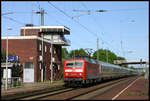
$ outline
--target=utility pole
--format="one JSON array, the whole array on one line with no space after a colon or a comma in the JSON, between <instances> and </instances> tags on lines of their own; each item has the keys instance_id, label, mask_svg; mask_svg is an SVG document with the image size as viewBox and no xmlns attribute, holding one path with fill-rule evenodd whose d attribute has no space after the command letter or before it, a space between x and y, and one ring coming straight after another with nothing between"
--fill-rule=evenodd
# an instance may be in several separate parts
<instances>
[{"instance_id":1,"label":"utility pole","mask_svg":"<svg viewBox=\"0 0 150 101\"><path fill-rule=\"evenodd\" d=\"M46 72L44 71L43 70L44 67L45 69L44 64L43 60L44 62L43 58L44 60L43 55L44 57L43 52L43 48L44 44L43 43L44 37L44 33L41 33L42 35L41 34L42 38L42 66L41 70L42 68L41 73L41 81L43 82L44 81L43 78L43 74L46 74L42 72ZM45 13L43 9L41 7L41 11L36 12L36 14L41 14L41 26L44 26L44 15ZM51 61L52 61L52 60L51 59Z\"/></svg>"},{"instance_id":2,"label":"utility pole","mask_svg":"<svg viewBox=\"0 0 150 101\"><path fill-rule=\"evenodd\" d=\"M52 60L53 56L52 43L51 41L51 83L53 83L53 64Z\"/></svg>"},{"instance_id":3,"label":"utility pole","mask_svg":"<svg viewBox=\"0 0 150 101\"><path fill-rule=\"evenodd\" d=\"M97 36L97 63L99 60L99 51L98 53L99 49L99 38Z\"/></svg>"},{"instance_id":4,"label":"utility pole","mask_svg":"<svg viewBox=\"0 0 150 101\"><path fill-rule=\"evenodd\" d=\"M142 69L142 59L140 59L140 65Z\"/></svg>"},{"instance_id":5,"label":"utility pole","mask_svg":"<svg viewBox=\"0 0 150 101\"><path fill-rule=\"evenodd\" d=\"M106 58L107 58L106 60L108 64L108 48L106 51L106 56L107 54Z\"/></svg>"},{"instance_id":6,"label":"utility pole","mask_svg":"<svg viewBox=\"0 0 150 101\"><path fill-rule=\"evenodd\" d=\"M41 8L41 11L36 12L36 14L41 14L41 26L45 25L44 24L44 14L46 14L44 10L44 9Z\"/></svg>"},{"instance_id":7,"label":"utility pole","mask_svg":"<svg viewBox=\"0 0 150 101\"><path fill-rule=\"evenodd\" d=\"M12 28L8 27L7 30L6 34L7 32L7 39L6 52L6 75L5 79L6 77L5 82L5 89L7 90L8 89L7 85L8 87L8 65L7 67L8 61L8 30L12 30Z\"/></svg>"}]
</instances>

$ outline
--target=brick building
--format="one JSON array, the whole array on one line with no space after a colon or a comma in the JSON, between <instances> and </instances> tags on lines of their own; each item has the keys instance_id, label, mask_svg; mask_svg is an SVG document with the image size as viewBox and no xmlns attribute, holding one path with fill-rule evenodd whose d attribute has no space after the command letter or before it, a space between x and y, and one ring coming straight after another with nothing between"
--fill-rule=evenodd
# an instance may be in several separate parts
<instances>
[{"instance_id":1,"label":"brick building","mask_svg":"<svg viewBox=\"0 0 150 101\"><path fill-rule=\"evenodd\" d=\"M34 82L46 80L50 80L51 78L51 59L52 61L53 75L53 79L55 80L60 78L61 76L62 71L61 68L61 49L65 44L65 46L70 44L69 40L65 40L67 39L63 36L66 34L70 34L70 29L64 26L24 26L23 28L22 26L20 32L21 30L20 36L9 36L8 39L8 53L12 53L19 57L19 61L21 62L22 66L20 73L20 75L22 78L24 82ZM3 36L1 40L1 49L4 51L6 51L6 41L7 37L5 36Z\"/></svg>"}]
</instances>

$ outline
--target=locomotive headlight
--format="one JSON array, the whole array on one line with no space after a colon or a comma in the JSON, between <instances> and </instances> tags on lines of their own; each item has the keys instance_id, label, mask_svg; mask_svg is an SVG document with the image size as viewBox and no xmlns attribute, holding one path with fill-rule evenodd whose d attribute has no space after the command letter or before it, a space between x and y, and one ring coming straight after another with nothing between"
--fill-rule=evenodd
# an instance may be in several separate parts
<instances>
[{"instance_id":1,"label":"locomotive headlight","mask_svg":"<svg viewBox=\"0 0 150 101\"><path fill-rule=\"evenodd\" d=\"M82 74L83 73L78 74L81 76Z\"/></svg>"}]
</instances>

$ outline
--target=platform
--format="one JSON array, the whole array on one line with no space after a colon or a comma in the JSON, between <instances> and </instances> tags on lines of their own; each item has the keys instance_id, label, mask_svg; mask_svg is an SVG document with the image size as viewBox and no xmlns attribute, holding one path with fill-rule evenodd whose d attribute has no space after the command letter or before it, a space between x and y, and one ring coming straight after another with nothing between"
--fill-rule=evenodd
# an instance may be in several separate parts
<instances>
[{"instance_id":1,"label":"platform","mask_svg":"<svg viewBox=\"0 0 150 101\"><path fill-rule=\"evenodd\" d=\"M10 100L16 97L17 96L24 95L29 93L41 91L46 89L50 89L55 87L55 88L63 85L63 82L61 81L56 81L52 83L50 81L48 82L33 83L25 83L24 86L21 87L11 88L7 90L1 89L1 99L8 100Z\"/></svg>"}]
</instances>

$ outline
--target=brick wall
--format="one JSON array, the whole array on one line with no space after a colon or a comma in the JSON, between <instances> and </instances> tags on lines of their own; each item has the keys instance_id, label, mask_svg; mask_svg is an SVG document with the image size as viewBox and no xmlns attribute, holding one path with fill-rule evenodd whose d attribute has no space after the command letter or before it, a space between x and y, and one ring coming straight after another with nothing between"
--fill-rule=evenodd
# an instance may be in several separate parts
<instances>
[{"instance_id":1,"label":"brick wall","mask_svg":"<svg viewBox=\"0 0 150 101\"><path fill-rule=\"evenodd\" d=\"M25 62L34 62L34 66L36 67L36 64L35 64L37 60L37 55L36 57L37 51L36 52L37 48L37 40L35 39L30 39L26 40L22 39L12 40L14 39L9 39L8 42L8 53L11 53L17 55L15 56L19 56L19 61L23 64ZM2 41L1 45L1 49L5 51L6 49L6 40L2 40L1 43ZM22 66L20 73L21 71L21 76L23 79L23 68ZM35 75L35 79L36 81L36 77ZM36 69L35 67L34 69ZM36 73L36 70L35 71Z\"/></svg>"},{"instance_id":2,"label":"brick wall","mask_svg":"<svg viewBox=\"0 0 150 101\"><path fill-rule=\"evenodd\" d=\"M33 39L9 39L8 42L8 52L17 55L15 56L19 56L19 61L23 64L25 62L34 62L34 75L35 73L34 78L35 82L40 81L41 79L41 70L39 65L43 62L41 61L39 61L39 56L42 55L42 51L39 50L39 44L41 44L42 46L42 42L41 40ZM46 65L46 80L50 80L51 76L50 63L51 65L51 54L50 52L51 44L46 42L43 42L43 53L44 57L43 56L44 69ZM60 67L59 71L58 68L56 70L52 70L54 71L55 80L60 74L58 73L61 73L61 46L53 45L53 57L54 57L56 61L55 62L57 66L59 65ZM1 40L1 49L4 51L6 51L6 40ZM20 74L23 79L23 66L20 72L22 74ZM45 46L46 44L47 50L45 53ZM54 48L55 50L57 52L54 52Z\"/></svg>"},{"instance_id":3,"label":"brick wall","mask_svg":"<svg viewBox=\"0 0 150 101\"><path fill-rule=\"evenodd\" d=\"M34 35L39 36L39 34L38 34L40 31L40 29L21 29L20 35L23 36L30 36ZM25 32L25 33L24 34L24 32Z\"/></svg>"}]
</instances>

